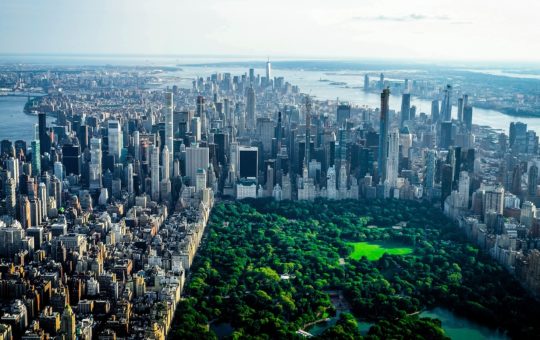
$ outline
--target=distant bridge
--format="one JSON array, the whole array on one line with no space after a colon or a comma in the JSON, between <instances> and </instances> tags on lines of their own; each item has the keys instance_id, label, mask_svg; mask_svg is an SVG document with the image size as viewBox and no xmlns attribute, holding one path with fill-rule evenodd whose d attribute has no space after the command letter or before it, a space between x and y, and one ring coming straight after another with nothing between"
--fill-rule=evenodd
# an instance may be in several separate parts
<instances>
[{"instance_id":1,"label":"distant bridge","mask_svg":"<svg viewBox=\"0 0 540 340\"><path fill-rule=\"evenodd\" d=\"M17 92L1 92L0 90L0 97L38 97L46 95L44 94L36 93L32 93L28 94Z\"/></svg>"}]
</instances>

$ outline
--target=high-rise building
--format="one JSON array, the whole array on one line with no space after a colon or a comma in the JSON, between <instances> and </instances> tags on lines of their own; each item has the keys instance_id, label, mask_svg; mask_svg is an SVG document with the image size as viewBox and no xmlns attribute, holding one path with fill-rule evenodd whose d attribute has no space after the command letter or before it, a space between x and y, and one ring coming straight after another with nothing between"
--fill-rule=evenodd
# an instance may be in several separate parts
<instances>
[{"instance_id":1,"label":"high-rise building","mask_svg":"<svg viewBox=\"0 0 540 340\"><path fill-rule=\"evenodd\" d=\"M399 168L399 133L397 129L395 129L389 134L388 143L388 150L386 164L386 177L385 182L387 182L390 187L395 187L397 181Z\"/></svg>"},{"instance_id":2,"label":"high-rise building","mask_svg":"<svg viewBox=\"0 0 540 340\"><path fill-rule=\"evenodd\" d=\"M115 162L120 162L122 147L123 149L122 140L123 138L121 132L121 126L119 120L109 120L107 125L108 129L108 145L109 155L113 155L115 158Z\"/></svg>"},{"instance_id":3,"label":"high-rise building","mask_svg":"<svg viewBox=\"0 0 540 340\"><path fill-rule=\"evenodd\" d=\"M439 147L443 149L447 149L451 146L453 145L452 136L452 127L453 125L451 121L444 121L442 122L441 123L441 136L439 142Z\"/></svg>"},{"instance_id":4,"label":"high-rise building","mask_svg":"<svg viewBox=\"0 0 540 340\"><path fill-rule=\"evenodd\" d=\"M431 110L432 122L434 123L438 122L440 118L440 113L439 102L438 100L434 100L432 101Z\"/></svg>"},{"instance_id":5,"label":"high-rise building","mask_svg":"<svg viewBox=\"0 0 540 340\"><path fill-rule=\"evenodd\" d=\"M169 167L168 172L170 173L172 172L172 168L174 157L174 146L173 141L174 137L173 118L173 92L166 92L165 95L165 109L164 107L165 113L165 146L167 147L169 154L168 158L169 162Z\"/></svg>"},{"instance_id":6,"label":"high-rise building","mask_svg":"<svg viewBox=\"0 0 540 340\"><path fill-rule=\"evenodd\" d=\"M466 105L463 108L463 121L465 124L466 128L469 132L472 131L473 111L473 110L472 106Z\"/></svg>"},{"instance_id":7,"label":"high-rise building","mask_svg":"<svg viewBox=\"0 0 540 340\"><path fill-rule=\"evenodd\" d=\"M13 178L8 178L6 181L5 191L6 199L6 213L8 216L15 217L16 213L16 185L17 181Z\"/></svg>"},{"instance_id":8,"label":"high-rise building","mask_svg":"<svg viewBox=\"0 0 540 340\"><path fill-rule=\"evenodd\" d=\"M202 134L206 135L206 127L207 129L206 122L205 99L203 96L202 96L198 96L196 101L197 105L197 109L196 116L200 118L201 132Z\"/></svg>"},{"instance_id":9,"label":"high-rise building","mask_svg":"<svg viewBox=\"0 0 540 340\"><path fill-rule=\"evenodd\" d=\"M464 108L463 103L464 101L462 97L457 99L459 100L458 101L457 105L458 111L457 116L458 114L458 121L461 122L463 121L463 114Z\"/></svg>"},{"instance_id":10,"label":"high-rise building","mask_svg":"<svg viewBox=\"0 0 540 340\"><path fill-rule=\"evenodd\" d=\"M338 126L342 127L346 123L349 118L350 120L351 112L351 106L347 104L339 104L337 108L337 114L336 112Z\"/></svg>"},{"instance_id":11,"label":"high-rise building","mask_svg":"<svg viewBox=\"0 0 540 340\"><path fill-rule=\"evenodd\" d=\"M81 150L79 145L69 144L64 144L62 147L62 163L64 166L66 175L70 175L72 174L77 175L81 174Z\"/></svg>"},{"instance_id":12,"label":"high-rise building","mask_svg":"<svg viewBox=\"0 0 540 340\"><path fill-rule=\"evenodd\" d=\"M134 131L133 135L133 139L134 155L135 160L140 160L141 158L141 152L140 139L140 135L139 131Z\"/></svg>"},{"instance_id":13,"label":"high-rise building","mask_svg":"<svg viewBox=\"0 0 540 340\"><path fill-rule=\"evenodd\" d=\"M369 90L369 87L370 83L369 85L370 80L369 79L369 75L367 74L365 74L364 79L364 91Z\"/></svg>"},{"instance_id":14,"label":"high-rise building","mask_svg":"<svg viewBox=\"0 0 540 340\"><path fill-rule=\"evenodd\" d=\"M62 314L61 321L61 330L66 340L77 340L76 331L76 321L75 314L72 310L69 304L67 304Z\"/></svg>"},{"instance_id":15,"label":"high-rise building","mask_svg":"<svg viewBox=\"0 0 540 340\"><path fill-rule=\"evenodd\" d=\"M453 180L454 182L453 173L453 168L451 164L445 164L442 166L441 177L441 208L445 209L444 208L444 204L447 197L451 194L453 187Z\"/></svg>"},{"instance_id":16,"label":"high-rise building","mask_svg":"<svg viewBox=\"0 0 540 340\"><path fill-rule=\"evenodd\" d=\"M209 147L204 147L192 146L186 148L185 163L186 172L186 176L189 177L191 185L193 186L195 185L197 169L208 169L209 165Z\"/></svg>"},{"instance_id":17,"label":"high-rise building","mask_svg":"<svg viewBox=\"0 0 540 340\"><path fill-rule=\"evenodd\" d=\"M247 89L246 94L246 125L251 129L252 129L256 121L256 101L255 92L252 86L251 86Z\"/></svg>"},{"instance_id":18,"label":"high-rise building","mask_svg":"<svg viewBox=\"0 0 540 340\"><path fill-rule=\"evenodd\" d=\"M162 155L162 179L170 179L170 168L171 168L170 164L171 162L170 157L170 153L166 144L163 148Z\"/></svg>"},{"instance_id":19,"label":"high-rise building","mask_svg":"<svg viewBox=\"0 0 540 340\"><path fill-rule=\"evenodd\" d=\"M442 121L445 122L451 121L452 104L451 99L452 91L452 87L449 83L444 91L444 95L441 110Z\"/></svg>"},{"instance_id":20,"label":"high-rise building","mask_svg":"<svg viewBox=\"0 0 540 340\"><path fill-rule=\"evenodd\" d=\"M160 197L160 179L159 152L159 148L154 146L151 155L151 186L152 200L159 201Z\"/></svg>"},{"instance_id":21,"label":"high-rise building","mask_svg":"<svg viewBox=\"0 0 540 340\"><path fill-rule=\"evenodd\" d=\"M401 113L401 124L399 125L403 126L406 121L410 120L411 98L411 97L410 93L404 93L402 94Z\"/></svg>"},{"instance_id":22,"label":"high-rise building","mask_svg":"<svg viewBox=\"0 0 540 340\"><path fill-rule=\"evenodd\" d=\"M32 173L36 176L40 175L41 173L41 159L40 144L39 140L34 140L31 142L32 154Z\"/></svg>"},{"instance_id":23,"label":"high-rise building","mask_svg":"<svg viewBox=\"0 0 540 340\"><path fill-rule=\"evenodd\" d=\"M250 68L249 71L249 79L251 86L255 81L255 73L254 68Z\"/></svg>"},{"instance_id":24,"label":"high-rise building","mask_svg":"<svg viewBox=\"0 0 540 340\"><path fill-rule=\"evenodd\" d=\"M241 146L238 147L239 161L239 174L240 178L258 179L258 148L252 147Z\"/></svg>"},{"instance_id":25,"label":"high-rise building","mask_svg":"<svg viewBox=\"0 0 540 340\"><path fill-rule=\"evenodd\" d=\"M207 187L207 173L205 169L199 168L196 172L195 188L196 192L200 192L201 191Z\"/></svg>"},{"instance_id":26,"label":"high-rise building","mask_svg":"<svg viewBox=\"0 0 540 340\"><path fill-rule=\"evenodd\" d=\"M126 169L127 177L126 175L127 190L129 194L133 194L134 192L134 180L133 175L134 177L133 164L131 163L130 162L127 166L127 171Z\"/></svg>"},{"instance_id":27,"label":"high-rise building","mask_svg":"<svg viewBox=\"0 0 540 340\"><path fill-rule=\"evenodd\" d=\"M102 155L101 138L92 137L90 141L90 153L89 176L89 188L92 190L99 190L102 186Z\"/></svg>"},{"instance_id":28,"label":"high-rise building","mask_svg":"<svg viewBox=\"0 0 540 340\"><path fill-rule=\"evenodd\" d=\"M529 201L525 201L522 206L521 208L520 217L520 221L521 223L529 228L532 226L533 222L536 217L536 207L533 203Z\"/></svg>"},{"instance_id":29,"label":"high-rise building","mask_svg":"<svg viewBox=\"0 0 540 340\"><path fill-rule=\"evenodd\" d=\"M426 163L425 161L426 167L424 185L426 189L430 189L433 188L435 180L436 162L436 152L433 150L428 150L426 153Z\"/></svg>"},{"instance_id":30,"label":"high-rise building","mask_svg":"<svg viewBox=\"0 0 540 340\"><path fill-rule=\"evenodd\" d=\"M465 171L461 171L459 176L459 180L458 189L460 200L460 204L461 208L466 209L468 209L469 203L469 197L470 179L468 173Z\"/></svg>"},{"instance_id":31,"label":"high-rise building","mask_svg":"<svg viewBox=\"0 0 540 340\"><path fill-rule=\"evenodd\" d=\"M484 208L483 213L485 217L487 211L493 211L497 214L503 214L504 204L504 196L505 190L501 185L493 189L486 190L484 194L484 199L483 206Z\"/></svg>"},{"instance_id":32,"label":"high-rise building","mask_svg":"<svg viewBox=\"0 0 540 340\"><path fill-rule=\"evenodd\" d=\"M38 135L40 144L41 154L43 154L50 151L50 139L47 133L46 118L46 113L42 112L38 112Z\"/></svg>"},{"instance_id":33,"label":"high-rise building","mask_svg":"<svg viewBox=\"0 0 540 340\"><path fill-rule=\"evenodd\" d=\"M536 196L537 194L538 180L538 167L534 164L529 167L528 174L528 187L527 191L529 196Z\"/></svg>"},{"instance_id":34,"label":"high-rise building","mask_svg":"<svg viewBox=\"0 0 540 340\"><path fill-rule=\"evenodd\" d=\"M379 181L382 185L386 179L386 172L387 168L386 166L388 147L388 141L389 119L389 107L390 89L384 89L381 94L380 124L379 133L379 139L378 162Z\"/></svg>"},{"instance_id":35,"label":"high-rise building","mask_svg":"<svg viewBox=\"0 0 540 340\"><path fill-rule=\"evenodd\" d=\"M271 68L271 64L269 58L266 63L266 78L269 86L271 83L272 75Z\"/></svg>"},{"instance_id":36,"label":"high-rise building","mask_svg":"<svg viewBox=\"0 0 540 340\"><path fill-rule=\"evenodd\" d=\"M195 142L199 142L201 140L202 134L202 129L201 118L199 117L193 117L191 120L191 125L190 130L195 141Z\"/></svg>"}]
</instances>

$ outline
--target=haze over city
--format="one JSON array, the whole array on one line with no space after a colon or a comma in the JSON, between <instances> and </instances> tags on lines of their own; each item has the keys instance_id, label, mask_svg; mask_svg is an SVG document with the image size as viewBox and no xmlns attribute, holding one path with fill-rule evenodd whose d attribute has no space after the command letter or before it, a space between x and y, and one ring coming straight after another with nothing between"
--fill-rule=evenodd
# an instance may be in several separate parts
<instances>
[{"instance_id":1,"label":"haze over city","mask_svg":"<svg viewBox=\"0 0 540 340\"><path fill-rule=\"evenodd\" d=\"M433 1L365 0L257 1L239 0L225 1L213 0L191 1L159 0L155 1L133 0L106 1L34 0L5 1L0 1L0 33L2 37L1 53L107 54L182 55L232 55L309 58L362 58L416 60L432 60L537 61L540 57L540 30L534 28L540 8L540 3L532 0L502 1L479 0Z\"/></svg>"}]
</instances>

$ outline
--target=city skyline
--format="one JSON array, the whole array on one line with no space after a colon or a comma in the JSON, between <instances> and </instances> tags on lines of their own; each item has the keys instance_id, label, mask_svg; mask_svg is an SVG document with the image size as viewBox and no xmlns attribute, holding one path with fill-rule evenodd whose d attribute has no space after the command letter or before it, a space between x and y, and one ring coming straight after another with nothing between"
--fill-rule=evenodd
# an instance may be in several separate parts
<instances>
[{"instance_id":1,"label":"city skyline","mask_svg":"<svg viewBox=\"0 0 540 340\"><path fill-rule=\"evenodd\" d=\"M0 33L4 38L0 54L30 54L215 55L234 55L300 58L304 57L317 58L361 59L370 58L413 60L443 60L512 61L531 62L540 59L540 47L530 43L540 37L538 31L529 27L540 7L537 3L523 0L519 6L505 1L494 6L489 1L477 1L471 4L461 0L446 4L440 1L427 3L417 0L405 4L395 1L381 3L369 0L358 2L345 0L330 4L320 1L307 3L257 2L236 1L224 3L211 0L206 0L195 4L162 0L150 3L139 1L92 2L77 4L62 0L40 2L24 1L0 3ZM496 45L492 37L497 34ZM527 52L523 53L523 46L527 46Z\"/></svg>"}]
</instances>

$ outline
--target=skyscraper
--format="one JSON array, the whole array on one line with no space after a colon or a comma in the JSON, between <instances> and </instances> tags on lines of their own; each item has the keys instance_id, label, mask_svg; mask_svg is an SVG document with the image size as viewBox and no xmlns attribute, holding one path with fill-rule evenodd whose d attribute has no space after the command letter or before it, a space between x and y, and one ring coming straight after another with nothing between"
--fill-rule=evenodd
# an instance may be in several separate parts
<instances>
[{"instance_id":1,"label":"skyscraper","mask_svg":"<svg viewBox=\"0 0 540 340\"><path fill-rule=\"evenodd\" d=\"M247 114L246 119L246 125L252 130L256 121L256 101L255 92L252 86L251 86L247 89L246 94L246 110Z\"/></svg>"},{"instance_id":2,"label":"skyscraper","mask_svg":"<svg viewBox=\"0 0 540 340\"><path fill-rule=\"evenodd\" d=\"M448 84L444 92L444 95L441 110L442 121L445 122L451 121L452 104L451 101L452 90L452 86Z\"/></svg>"},{"instance_id":3,"label":"skyscraper","mask_svg":"<svg viewBox=\"0 0 540 340\"><path fill-rule=\"evenodd\" d=\"M338 126L344 126L348 119L350 119L351 111L351 106L347 104L339 104L337 108L337 114L336 112Z\"/></svg>"},{"instance_id":4,"label":"skyscraper","mask_svg":"<svg viewBox=\"0 0 540 340\"><path fill-rule=\"evenodd\" d=\"M239 159L239 177L245 179L243 178L257 179L258 175L258 148L254 147L249 147L242 146L238 147Z\"/></svg>"},{"instance_id":5,"label":"skyscraper","mask_svg":"<svg viewBox=\"0 0 540 340\"><path fill-rule=\"evenodd\" d=\"M305 143L304 163L304 167L306 170L310 160L310 149L311 139L310 135L311 131L311 111L312 105L310 96L305 97L306 113L306 118L305 116L306 122Z\"/></svg>"},{"instance_id":6,"label":"skyscraper","mask_svg":"<svg viewBox=\"0 0 540 340\"><path fill-rule=\"evenodd\" d=\"M174 136L173 119L173 92L166 92L165 95L165 146L167 147L169 154L168 158L169 162L169 166L168 173L172 173L172 166L174 158L174 149L173 140Z\"/></svg>"},{"instance_id":7,"label":"skyscraper","mask_svg":"<svg viewBox=\"0 0 540 340\"><path fill-rule=\"evenodd\" d=\"M411 97L410 93L404 93L402 94L401 113L401 122L400 126L403 126L406 121L410 120L410 109Z\"/></svg>"},{"instance_id":8,"label":"skyscraper","mask_svg":"<svg viewBox=\"0 0 540 340\"><path fill-rule=\"evenodd\" d=\"M386 181L391 187L395 187L397 181L399 168L399 132L396 128L389 134L388 141L388 149L386 165Z\"/></svg>"},{"instance_id":9,"label":"skyscraper","mask_svg":"<svg viewBox=\"0 0 540 340\"><path fill-rule=\"evenodd\" d=\"M465 124L466 128L469 132L472 131L473 110L472 106L466 105L465 105L463 109L463 120Z\"/></svg>"},{"instance_id":10,"label":"skyscraper","mask_svg":"<svg viewBox=\"0 0 540 340\"><path fill-rule=\"evenodd\" d=\"M464 102L463 97L459 98L458 97L458 102L457 106L458 110L458 121L461 122L463 121L463 112L464 108L463 103Z\"/></svg>"},{"instance_id":11,"label":"skyscraper","mask_svg":"<svg viewBox=\"0 0 540 340\"><path fill-rule=\"evenodd\" d=\"M80 171L81 167L81 151L79 145L67 144L62 145L62 163L65 168L65 175L69 175L73 174L78 175L82 172Z\"/></svg>"},{"instance_id":12,"label":"skyscraper","mask_svg":"<svg viewBox=\"0 0 540 340\"><path fill-rule=\"evenodd\" d=\"M115 156L115 162L120 162L122 146L122 138L120 122L117 120L109 120L107 125L108 129L108 141L109 155Z\"/></svg>"},{"instance_id":13,"label":"skyscraper","mask_svg":"<svg viewBox=\"0 0 540 340\"><path fill-rule=\"evenodd\" d=\"M170 179L170 168L171 168L170 164L172 163L170 159L170 153L166 144L163 148L162 155L162 179Z\"/></svg>"},{"instance_id":14,"label":"skyscraper","mask_svg":"<svg viewBox=\"0 0 540 340\"><path fill-rule=\"evenodd\" d=\"M431 110L432 122L435 123L439 121L440 117L439 101L438 100L434 100L432 101Z\"/></svg>"},{"instance_id":15,"label":"skyscraper","mask_svg":"<svg viewBox=\"0 0 540 340\"><path fill-rule=\"evenodd\" d=\"M47 133L46 120L46 113L42 112L38 112L38 135L40 144L40 148L41 154L43 154L47 152L49 152L50 146L50 141L49 137Z\"/></svg>"},{"instance_id":16,"label":"skyscraper","mask_svg":"<svg viewBox=\"0 0 540 340\"><path fill-rule=\"evenodd\" d=\"M41 159L40 144L39 140L34 140L31 142L32 156L32 171L33 175L37 176L41 174Z\"/></svg>"},{"instance_id":17,"label":"skyscraper","mask_svg":"<svg viewBox=\"0 0 540 340\"><path fill-rule=\"evenodd\" d=\"M369 89L369 75L367 74L365 74L364 79L364 89L365 91Z\"/></svg>"},{"instance_id":18,"label":"skyscraper","mask_svg":"<svg viewBox=\"0 0 540 340\"><path fill-rule=\"evenodd\" d=\"M134 177L133 165L134 164L130 163L127 166L126 175L127 173L127 182L126 180L127 186L127 190L129 194L133 194L134 192L134 180L133 175Z\"/></svg>"},{"instance_id":19,"label":"skyscraper","mask_svg":"<svg viewBox=\"0 0 540 340\"><path fill-rule=\"evenodd\" d=\"M191 186L195 186L196 177L196 173L198 168L207 169L209 166L209 147L204 147L192 146L186 148L186 160L185 162L186 176L188 176L190 180Z\"/></svg>"},{"instance_id":20,"label":"skyscraper","mask_svg":"<svg viewBox=\"0 0 540 340\"><path fill-rule=\"evenodd\" d=\"M154 147L151 154L151 186L152 200L159 201L160 197L160 175L159 168L160 170L159 163L159 148L155 146Z\"/></svg>"},{"instance_id":21,"label":"skyscraper","mask_svg":"<svg viewBox=\"0 0 540 340\"><path fill-rule=\"evenodd\" d=\"M102 155L101 138L92 137L90 141L90 157L89 172L89 185L90 189L100 189L102 186Z\"/></svg>"},{"instance_id":22,"label":"skyscraper","mask_svg":"<svg viewBox=\"0 0 540 340\"><path fill-rule=\"evenodd\" d=\"M271 64L269 58L266 63L266 78L269 86L271 83L271 76L272 78L271 69Z\"/></svg>"},{"instance_id":23,"label":"skyscraper","mask_svg":"<svg viewBox=\"0 0 540 340\"><path fill-rule=\"evenodd\" d=\"M389 119L389 104L390 90L387 88L382 91L381 96L380 124L379 135L378 165L379 179L379 183L383 184L386 179L386 164L387 158Z\"/></svg>"},{"instance_id":24,"label":"skyscraper","mask_svg":"<svg viewBox=\"0 0 540 340\"><path fill-rule=\"evenodd\" d=\"M68 303L62 313L61 322L61 329L65 339L68 340L76 340L77 336L76 335L76 321L75 314L72 310Z\"/></svg>"},{"instance_id":25,"label":"skyscraper","mask_svg":"<svg viewBox=\"0 0 540 340\"><path fill-rule=\"evenodd\" d=\"M529 167L528 174L528 195L531 196L536 196L538 183L538 167L534 164Z\"/></svg>"}]
</instances>

